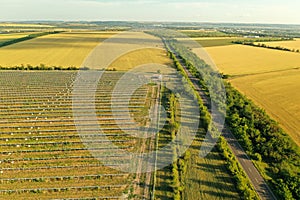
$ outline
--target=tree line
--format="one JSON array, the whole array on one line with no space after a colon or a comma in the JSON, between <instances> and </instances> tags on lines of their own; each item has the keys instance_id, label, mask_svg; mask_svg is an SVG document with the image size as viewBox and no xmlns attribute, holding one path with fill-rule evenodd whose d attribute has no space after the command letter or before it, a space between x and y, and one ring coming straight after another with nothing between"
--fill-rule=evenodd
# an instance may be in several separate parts
<instances>
[{"instance_id":1,"label":"tree line","mask_svg":"<svg viewBox=\"0 0 300 200\"><path fill-rule=\"evenodd\" d=\"M266 48L276 50L286 51L290 52L294 52L299 53L300 51L299 49L292 49L284 47L278 46L271 46L261 43L256 44L252 41L248 41L238 40L236 41L232 41L232 43L236 44L240 44L245 45L257 47ZM258 42L260 42L259 40Z\"/></svg>"},{"instance_id":2,"label":"tree line","mask_svg":"<svg viewBox=\"0 0 300 200\"><path fill-rule=\"evenodd\" d=\"M173 178L172 180L173 198L174 200L178 200L182 199L182 193L184 189L185 183L185 177L187 170L187 162L190 157L190 155L189 151L185 152L184 156L178 158L178 148L176 136L177 136L179 129L180 126L178 120L177 122L178 112L178 108L177 104L178 102L177 98L175 94L171 93L168 98L169 98L169 109L170 113L169 115L170 119L169 122L171 135L172 143L173 158L172 171Z\"/></svg>"},{"instance_id":3,"label":"tree line","mask_svg":"<svg viewBox=\"0 0 300 200\"><path fill-rule=\"evenodd\" d=\"M219 141L217 146L219 151L223 156L226 161L228 169L233 176L236 183L236 187L240 194L244 199L252 199L257 200L259 199L254 189L242 168L238 162L236 158L230 149L227 143L222 136ZM195 90L193 90L194 94L198 100L199 105L201 110L200 122L200 126L210 133L213 137L220 135L215 127L210 126L211 117L209 113L207 108L204 106L200 96ZM183 67L179 62L176 57L172 52L169 52L170 56L174 61L174 64L178 71L185 74ZM184 163L185 159L177 161ZM191 81L187 82L191 85L193 85ZM178 179L176 179L178 184L179 185ZM179 188L183 190L185 188ZM177 190L173 192L179 192ZM189 153L188 155L187 157L189 157ZM176 167L175 165L175 169L177 169Z\"/></svg>"},{"instance_id":4,"label":"tree line","mask_svg":"<svg viewBox=\"0 0 300 200\"><path fill-rule=\"evenodd\" d=\"M226 92L226 122L229 127L251 158L267 164L266 172L272 179L267 181L271 186L276 195L281 199L300 199L300 190L298 186L300 185L300 151L298 146L293 141L280 127L277 123L273 120L261 109L244 96L228 83L224 81ZM189 69L194 75L200 79L199 84L203 86L208 92L215 88L218 92L220 86L215 83L208 86L207 81L203 81L203 72L199 74L198 69L207 73L215 73L207 68L211 67L206 64L198 64L204 62L199 59L197 63L198 71L193 64L197 61L191 62L189 57L185 57L180 52L180 55L186 59L184 59ZM221 106L223 102L217 102L221 99L211 96L211 99ZM215 75L210 77L214 79ZM196 59L194 55L192 59Z\"/></svg>"},{"instance_id":5,"label":"tree line","mask_svg":"<svg viewBox=\"0 0 300 200\"><path fill-rule=\"evenodd\" d=\"M188 149L182 156L179 155L181 144L178 143L178 132L180 128L179 120L178 119L179 115L178 111L179 107L178 96L180 94L175 94L170 90L164 86L162 86L161 91L162 96L161 98L162 106L166 109L167 113L167 120L164 126L164 129L168 135L170 142L171 146L170 150L172 157L172 164L163 169L169 171L171 175L171 181L166 183L170 186L170 191L172 191L172 199L177 200L182 199L183 192L185 187L185 179L187 170L187 163L190 158L190 153ZM156 172L154 172L154 176L156 176ZM159 134L156 139L159 139ZM152 184L156 184L155 182Z\"/></svg>"},{"instance_id":6,"label":"tree line","mask_svg":"<svg viewBox=\"0 0 300 200\"><path fill-rule=\"evenodd\" d=\"M249 179L239 163L231 150L228 145L227 141L221 136L217 144L218 149L221 153L223 157L226 161L227 167L230 172L234 177L236 182L236 186L240 194L243 199L248 199L259 200L259 198L254 189Z\"/></svg>"},{"instance_id":7,"label":"tree line","mask_svg":"<svg viewBox=\"0 0 300 200\"><path fill-rule=\"evenodd\" d=\"M251 158L267 165L265 172L259 168L260 172L266 178L265 174L272 178L266 180L271 187L279 199L300 199L300 149L288 135L280 128L279 124L270 118L265 111L258 107L227 82L223 81L226 92L226 101L225 105L220 97L210 95L210 98L217 104L219 109L225 106L226 110L226 123ZM214 70L196 55L189 50L189 49L172 38L169 38L168 43L183 60L191 73L200 80L199 83L207 92L212 91L221 91L222 85L217 80L221 77ZM155 35L164 38L168 38L167 34L161 34L156 32Z\"/></svg>"},{"instance_id":8,"label":"tree line","mask_svg":"<svg viewBox=\"0 0 300 200\"><path fill-rule=\"evenodd\" d=\"M37 70L42 70L46 71L51 70L78 70L83 69L88 70L88 68L80 68L73 66L68 67L56 66L48 66L44 64L42 64L34 66L29 64L25 65L21 64L22 65L18 65L11 67L6 67L0 66L0 70L26 70L30 71Z\"/></svg>"},{"instance_id":9,"label":"tree line","mask_svg":"<svg viewBox=\"0 0 300 200\"><path fill-rule=\"evenodd\" d=\"M266 172L272 179L268 181L274 189L274 191L280 199L300 199L300 187L299 189L300 181L300 152L299 148L286 133L282 130L278 124L267 115L265 111L261 109L234 88L228 83L226 83L227 99L227 114L226 121L232 132L238 139L240 143L247 152L249 156L253 159L267 164Z\"/></svg>"},{"instance_id":10,"label":"tree line","mask_svg":"<svg viewBox=\"0 0 300 200\"><path fill-rule=\"evenodd\" d=\"M46 32L31 34L24 37L14 39L2 42L0 42L0 47L2 47L17 43L22 42L24 41L33 39L39 37L51 34L55 34L63 32L61 31L55 31L51 32Z\"/></svg>"},{"instance_id":11,"label":"tree line","mask_svg":"<svg viewBox=\"0 0 300 200\"><path fill-rule=\"evenodd\" d=\"M236 136L243 147L251 157L251 158L267 164L266 173L269 174L272 179L267 182L272 186L274 191L280 199L300 199L300 190L298 186L300 185L300 155L299 148L285 132L281 129L277 123L273 120L262 110L240 93L228 83L225 82L226 90L226 122L235 136ZM200 84L204 84L206 83L200 80ZM193 72L200 77L200 74ZM219 99L213 98L214 101ZM193 68L191 64L189 68Z\"/></svg>"}]
</instances>

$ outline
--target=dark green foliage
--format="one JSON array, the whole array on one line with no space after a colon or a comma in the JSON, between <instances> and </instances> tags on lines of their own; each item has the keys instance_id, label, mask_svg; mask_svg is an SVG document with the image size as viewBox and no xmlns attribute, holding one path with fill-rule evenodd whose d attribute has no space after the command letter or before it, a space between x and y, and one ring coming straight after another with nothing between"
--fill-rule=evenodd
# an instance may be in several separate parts
<instances>
[{"instance_id":1,"label":"dark green foliage","mask_svg":"<svg viewBox=\"0 0 300 200\"><path fill-rule=\"evenodd\" d=\"M295 52L299 53L299 50L291 49L284 47L279 46L273 47L275 46L269 46L265 44L261 44L261 43L256 44L253 42L263 42L260 40L239 40L235 41L232 41L232 43L237 44L247 45L250 46L266 48L276 50L287 51L291 52ZM269 41L276 41L289 40L293 40L289 38L286 39L274 40L266 40Z\"/></svg>"},{"instance_id":2,"label":"dark green foliage","mask_svg":"<svg viewBox=\"0 0 300 200\"><path fill-rule=\"evenodd\" d=\"M170 58L173 60L174 60L174 64L176 68L181 74L184 77L182 81L184 84L185 92L186 92L198 100L198 104L199 106L201 115L200 116L200 126L206 130L207 132L211 119L207 107L204 106L202 99L199 94L199 93L194 90L194 88L193 84L190 80L185 72L183 67L177 59L175 55L171 52L169 51ZM188 63L188 67L192 67L192 65Z\"/></svg>"},{"instance_id":3,"label":"dark green foliage","mask_svg":"<svg viewBox=\"0 0 300 200\"><path fill-rule=\"evenodd\" d=\"M262 110L256 106L244 96L235 89L228 83L225 82L226 95L221 97L210 95L210 99L217 104L219 109L226 107L226 122L228 126L251 157L269 165L265 172L273 179L269 182L279 199L300 199L299 184L300 186L300 152L299 148L285 132L281 129L277 123L273 120ZM212 68L185 47L164 33L153 33L156 35L163 38L174 52L181 57L188 70L196 77L200 79L199 84L203 87L209 95L209 91L221 92L223 88L218 75ZM238 185L239 189L244 191L244 195L251 195L247 187L244 187L244 183L240 181L241 177L237 176ZM174 63L178 70L185 74L183 68L176 58L176 56L171 54L171 58L174 59ZM238 167L233 162L229 169L234 174L238 174ZM224 150L224 156L233 159L229 152ZM223 105L223 99L227 99Z\"/></svg>"},{"instance_id":4,"label":"dark green foliage","mask_svg":"<svg viewBox=\"0 0 300 200\"><path fill-rule=\"evenodd\" d=\"M57 66L46 66L45 64L41 64L36 66L33 66L29 64L25 65L21 64L20 66L6 67L4 67L0 66L0 70L30 70L28 71L37 70L45 71L50 70L88 70L90 69L86 67L82 68L78 68L74 66L67 67Z\"/></svg>"},{"instance_id":5,"label":"dark green foliage","mask_svg":"<svg viewBox=\"0 0 300 200\"><path fill-rule=\"evenodd\" d=\"M242 199L254 199L258 200L259 199L255 191L245 173L235 157L231 150L230 150L226 141L223 137L220 137L220 139L217 146L220 152L221 152L227 163L227 166L232 175L234 176L236 183L237 188L242 197Z\"/></svg>"},{"instance_id":6,"label":"dark green foliage","mask_svg":"<svg viewBox=\"0 0 300 200\"><path fill-rule=\"evenodd\" d=\"M180 200L184 189L185 183L185 177L187 170L186 162L190 159L190 153L187 151L184 156L178 158L178 147L176 143L176 138L179 128L179 124L176 119L178 117L177 106L178 100L174 94L169 91L167 91L168 95L166 96L168 101L169 121L169 131L171 135L173 145L172 148L173 154L172 175L172 179L173 199L176 200Z\"/></svg>"},{"instance_id":7,"label":"dark green foliage","mask_svg":"<svg viewBox=\"0 0 300 200\"><path fill-rule=\"evenodd\" d=\"M52 32L47 32L32 34L29 35L21 38L14 39L7 41L3 41L5 42L0 43L0 47L2 47L17 43L22 42L24 41L33 39L39 37L50 34L54 34L61 33L61 31L54 31Z\"/></svg>"},{"instance_id":8,"label":"dark green foliage","mask_svg":"<svg viewBox=\"0 0 300 200\"><path fill-rule=\"evenodd\" d=\"M235 89L230 84L226 84L227 98L227 115L226 120L232 132L238 139L250 156L251 156L256 160L261 160L269 165L267 169L268 174L273 178L271 183L276 189L274 190L281 199L300 199L299 189L296 185L300 186L300 179L299 181L300 172L299 168L300 164L300 153L299 148L284 131L280 128L278 124L267 115L264 111L260 109L244 96Z\"/></svg>"},{"instance_id":9,"label":"dark green foliage","mask_svg":"<svg viewBox=\"0 0 300 200\"><path fill-rule=\"evenodd\" d=\"M194 77L199 78L200 82L199 83L208 95L211 100L215 103L220 112L226 111L226 106L224 101L226 98L225 93L225 89L222 80L222 76L208 65L195 54L175 40L168 41L170 46L181 58L184 64L190 72ZM181 68L183 67L179 67L179 71L185 71ZM178 69L177 63L175 59L175 65Z\"/></svg>"}]
</instances>

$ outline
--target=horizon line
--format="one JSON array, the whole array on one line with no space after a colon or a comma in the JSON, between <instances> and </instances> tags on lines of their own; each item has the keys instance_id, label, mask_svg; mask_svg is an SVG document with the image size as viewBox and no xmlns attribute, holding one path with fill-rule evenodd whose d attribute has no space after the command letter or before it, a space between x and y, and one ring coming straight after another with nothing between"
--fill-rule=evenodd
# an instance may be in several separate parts
<instances>
[{"instance_id":1,"label":"horizon line","mask_svg":"<svg viewBox=\"0 0 300 200\"><path fill-rule=\"evenodd\" d=\"M260 22L212 22L204 21L200 22L192 21L163 21L139 20L50 20L44 19L46 20L0 20L0 22L4 23L7 22L31 22L31 23L38 22L82 22L132 22L151 23L183 23L206 24L246 24L265 25L300 25L300 22L299 24L293 23L280 23Z\"/></svg>"}]
</instances>

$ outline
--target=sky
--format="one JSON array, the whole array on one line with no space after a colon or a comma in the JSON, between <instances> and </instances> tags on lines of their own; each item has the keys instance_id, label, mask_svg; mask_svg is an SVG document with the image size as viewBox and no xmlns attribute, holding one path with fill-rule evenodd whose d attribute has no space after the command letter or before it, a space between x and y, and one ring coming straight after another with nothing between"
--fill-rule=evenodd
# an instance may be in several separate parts
<instances>
[{"instance_id":1,"label":"sky","mask_svg":"<svg viewBox=\"0 0 300 200\"><path fill-rule=\"evenodd\" d=\"M190 22L226 22L249 23L263 23L300 24L300 0L0 0L0 21L17 21L40 20L87 21L167 21Z\"/></svg>"}]
</instances>

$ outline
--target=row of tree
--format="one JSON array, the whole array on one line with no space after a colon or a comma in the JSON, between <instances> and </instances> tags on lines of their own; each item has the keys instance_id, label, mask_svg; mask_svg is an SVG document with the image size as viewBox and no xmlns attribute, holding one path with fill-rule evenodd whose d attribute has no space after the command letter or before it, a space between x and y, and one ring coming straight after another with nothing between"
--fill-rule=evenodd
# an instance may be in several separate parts
<instances>
[{"instance_id":1,"label":"row of tree","mask_svg":"<svg viewBox=\"0 0 300 200\"><path fill-rule=\"evenodd\" d=\"M275 121L271 120L264 111L261 110L248 100L235 89L228 84L226 84L227 102L227 115L226 119L227 123L235 135L251 157L260 161L262 161L268 164L267 173L271 175L272 179L270 182L278 196L285 199L300 199L298 186L300 185L299 163L300 159L299 149L293 142L290 137L285 134ZM248 121L247 117L252 116ZM203 80L200 84L204 84ZM240 113L244 113L241 116Z\"/></svg>"},{"instance_id":2,"label":"row of tree","mask_svg":"<svg viewBox=\"0 0 300 200\"><path fill-rule=\"evenodd\" d=\"M42 70L46 71L51 70L89 70L89 68L85 67L84 68L80 68L73 66L66 67L58 66L48 66L44 64L37 65L35 66L28 64L27 65L21 64L22 65L18 65L11 67L6 67L0 66L0 70L26 70L30 71L35 70Z\"/></svg>"},{"instance_id":3,"label":"row of tree","mask_svg":"<svg viewBox=\"0 0 300 200\"><path fill-rule=\"evenodd\" d=\"M179 125L176 119L178 117L176 116L177 110L177 101L175 96L172 92L169 96L169 120L170 130L172 142L172 154L173 158L172 171L173 179L172 179L173 199L176 200L180 200L182 195L183 190L182 181L184 174L180 173L179 167L178 165L179 163L177 150L176 137L179 129Z\"/></svg>"},{"instance_id":4,"label":"row of tree","mask_svg":"<svg viewBox=\"0 0 300 200\"><path fill-rule=\"evenodd\" d=\"M172 163L169 168L172 175L172 181L170 186L172 190L173 195L171 199L178 200L182 199L182 195L185 185L185 177L187 170L187 163L190 157L190 153L188 151L181 157L179 157L179 152L180 144L178 144L177 138L180 125L178 121L179 114L178 111L178 97L167 88L163 87L163 92L162 103L165 108L168 112L167 113L167 118L168 120L166 124L167 129L166 129L170 137L172 157Z\"/></svg>"},{"instance_id":5,"label":"row of tree","mask_svg":"<svg viewBox=\"0 0 300 200\"><path fill-rule=\"evenodd\" d=\"M269 182L277 196L281 199L300 199L300 190L298 186L300 185L300 155L299 148L285 132L281 129L277 123L273 120L262 110L255 105L229 84L225 82L226 88L226 96L227 100L226 105L227 112L226 113L226 122L243 147L246 149L248 154L254 159L267 163L266 173L272 178ZM191 63L189 66L191 72L202 80L200 83L204 88L208 88L202 78L201 74L198 73ZM217 98L212 98L213 101L219 102Z\"/></svg>"},{"instance_id":6,"label":"row of tree","mask_svg":"<svg viewBox=\"0 0 300 200\"><path fill-rule=\"evenodd\" d=\"M2 47L17 43L22 42L24 41L33 39L39 37L51 34L54 34L61 33L61 31L52 31L54 32L49 32L37 33L28 35L24 37L14 39L2 42L0 42L0 47Z\"/></svg>"},{"instance_id":7,"label":"row of tree","mask_svg":"<svg viewBox=\"0 0 300 200\"><path fill-rule=\"evenodd\" d=\"M265 171L273 179L269 181L280 199L300 199L300 152L299 148L285 132L280 128L278 124L267 115L265 111L259 108L252 102L234 88L228 83L226 84L227 98L227 114L226 121L232 132L238 139L249 155L254 159L269 164Z\"/></svg>"},{"instance_id":8,"label":"row of tree","mask_svg":"<svg viewBox=\"0 0 300 200\"><path fill-rule=\"evenodd\" d=\"M229 170L234 177L236 182L236 186L238 190L241 195L242 199L248 199L259 200L259 199L252 185L249 180L235 156L229 147L227 141L223 138L225 137L220 137L217 146L222 155L226 161L228 170Z\"/></svg>"},{"instance_id":9,"label":"row of tree","mask_svg":"<svg viewBox=\"0 0 300 200\"><path fill-rule=\"evenodd\" d=\"M259 43L257 44L251 41L247 41L239 40L238 41L234 41L231 43L238 44L246 45L250 46L259 47L271 49L285 51L294 52L299 53L300 51L299 49L292 49L284 47L278 46L271 46L261 43Z\"/></svg>"},{"instance_id":10,"label":"row of tree","mask_svg":"<svg viewBox=\"0 0 300 200\"><path fill-rule=\"evenodd\" d=\"M219 105L219 109L225 106L226 108L226 122L241 144L252 158L267 164L266 173L272 178L269 182L279 199L300 199L300 151L298 146L293 141L279 126L275 121L270 118L267 114L234 88L228 83L224 82L226 93L225 99L227 99L225 104L218 98L211 96L212 101ZM220 79L211 68L185 47L172 39L169 43L174 50L178 53L187 65L191 73L200 79L200 84L209 91L214 88L216 92L223 87L220 84L212 81L212 80ZM203 80L210 78L211 81Z\"/></svg>"},{"instance_id":11,"label":"row of tree","mask_svg":"<svg viewBox=\"0 0 300 200\"><path fill-rule=\"evenodd\" d=\"M183 67L178 60L174 54L169 50L168 52L170 57L174 62L174 65L183 77L182 80L184 91L182 92L185 92L195 99L197 99L199 107L201 113L200 120L200 126L206 130L207 131L208 131L210 122L211 121L211 117L209 113L208 109L204 104L202 99L199 94L195 89L192 82L191 81L188 77Z\"/></svg>"},{"instance_id":12,"label":"row of tree","mask_svg":"<svg viewBox=\"0 0 300 200\"><path fill-rule=\"evenodd\" d=\"M226 95L225 88L221 74L203 61L197 55L192 52L185 46L176 40L170 39L168 42L173 51L177 53L179 58L180 58L191 74L195 77L200 79L200 83L207 96L214 102L216 107L218 108L219 112L225 115L226 109L226 101L225 103Z\"/></svg>"},{"instance_id":13,"label":"row of tree","mask_svg":"<svg viewBox=\"0 0 300 200\"><path fill-rule=\"evenodd\" d=\"M227 143L223 137L221 137L221 138L218 142L218 148L220 152L223 156L227 163L228 170L229 170L234 177L236 182L237 188L241 196L245 199L259 199L250 182L245 173L232 152L229 148ZM211 119L211 117L206 107L204 106L200 96L195 90L193 90L194 94L199 101L200 109L201 109L200 126L206 130L207 131L209 131L212 137L217 137L220 135L215 127L212 127L210 123ZM173 53L169 52L170 56L174 61L174 64L178 71L185 74L184 76L188 76L184 73L184 69ZM188 84L193 85L191 81L189 81ZM190 64L189 68L192 69L192 65ZM179 160L178 162L184 162ZM189 154L186 156L189 157ZM176 165L175 168L176 170ZM180 188L183 189L185 188Z\"/></svg>"},{"instance_id":14,"label":"row of tree","mask_svg":"<svg viewBox=\"0 0 300 200\"><path fill-rule=\"evenodd\" d=\"M178 100L176 96L173 93L169 95L169 103L170 119L169 124L170 122L171 131L170 129L171 134L173 151L173 162L172 167L173 181L172 179L173 196L174 200L178 200L182 199L182 194L184 190L185 184L185 178L187 170L187 163L190 158L190 152L186 151L184 155L180 157L179 158L178 152L180 147L177 144L177 136L180 126L180 125L177 119L179 117L178 108Z\"/></svg>"}]
</instances>

